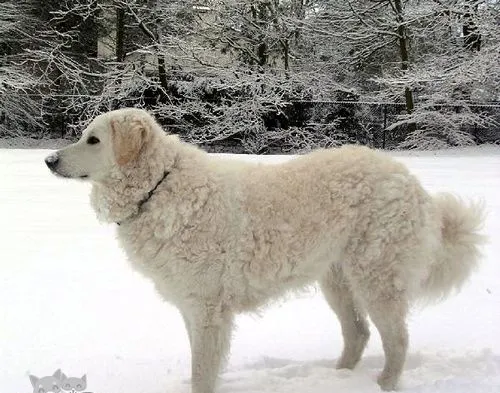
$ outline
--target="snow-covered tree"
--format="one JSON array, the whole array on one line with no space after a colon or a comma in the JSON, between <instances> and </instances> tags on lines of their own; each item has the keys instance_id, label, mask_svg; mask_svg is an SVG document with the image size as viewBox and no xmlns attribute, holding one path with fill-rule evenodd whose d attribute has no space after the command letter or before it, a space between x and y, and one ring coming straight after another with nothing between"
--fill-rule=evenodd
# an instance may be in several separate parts
<instances>
[{"instance_id":1,"label":"snow-covered tree","mask_svg":"<svg viewBox=\"0 0 500 393\"><path fill-rule=\"evenodd\" d=\"M411 131L401 146L425 148L473 144L481 140L481 132L498 126L497 108L477 104L499 101L498 88L500 80L500 71L498 65L498 54L500 50L500 28L498 21L500 8L498 2L479 1L473 4L469 1L443 0L412 2L411 15L420 22L411 30L412 62L409 73L404 74L393 72L387 72L376 79L382 88L381 92L384 99L393 99L404 86L410 86L418 98L414 113L402 117L392 127L411 122L417 124L417 129Z\"/></svg>"},{"instance_id":2,"label":"snow-covered tree","mask_svg":"<svg viewBox=\"0 0 500 393\"><path fill-rule=\"evenodd\" d=\"M248 152L292 151L351 142L376 143L381 125L389 127L389 134L408 147L471 143L483 140L481 132L495 123L495 108L472 106L478 102L498 100L499 2L494 0L104 0L22 0L8 3L0 12L0 31L11 31L0 39L0 68L1 88L30 93L31 100L22 100L18 118L33 119L36 125L60 134L77 131L99 112L123 106L143 106L155 112L164 125L191 141L208 145L233 144ZM355 104L345 100L386 101L399 104L391 107L391 117L380 106ZM0 119L3 129L12 122L14 111L8 109L9 122ZM0 105L15 105L1 94ZM369 124L378 116L378 126ZM34 26L37 33L23 30Z\"/></svg>"},{"instance_id":3,"label":"snow-covered tree","mask_svg":"<svg viewBox=\"0 0 500 393\"><path fill-rule=\"evenodd\" d=\"M28 68L22 64L25 60L23 50L31 44L35 21L29 15L31 3L23 1L7 1L1 3L0 8L0 136L20 136L32 132L40 132L42 125L40 106L42 101L33 95L38 83L37 78L30 73Z\"/></svg>"}]
</instances>

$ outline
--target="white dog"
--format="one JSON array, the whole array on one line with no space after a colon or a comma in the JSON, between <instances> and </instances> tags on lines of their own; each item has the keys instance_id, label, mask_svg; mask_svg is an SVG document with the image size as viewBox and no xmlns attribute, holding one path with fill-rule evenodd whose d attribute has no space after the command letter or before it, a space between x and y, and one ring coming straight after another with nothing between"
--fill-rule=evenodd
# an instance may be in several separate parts
<instances>
[{"instance_id":1,"label":"white dog","mask_svg":"<svg viewBox=\"0 0 500 393\"><path fill-rule=\"evenodd\" d=\"M63 177L88 179L92 183L91 203L101 220L117 224L118 238L135 268L153 280L160 294L178 307L185 321L192 352L192 393L213 393L218 372L229 349L233 320L236 313L254 310L286 292L318 281L328 303L340 319L345 346L336 367L351 369L357 364L369 337L368 315L380 333L385 354L385 366L377 381L384 390L394 390L403 368L408 340L405 318L411 303L419 299L441 298L461 286L478 262L481 237L478 233L483 217L481 206L467 205L449 194L429 195L403 165L382 154L363 147L349 147L317 151L278 165L261 165L216 158L165 133L147 112L136 109L122 109L103 114L94 119L83 133L81 140L47 157L45 162L53 172Z\"/></svg>"}]
</instances>

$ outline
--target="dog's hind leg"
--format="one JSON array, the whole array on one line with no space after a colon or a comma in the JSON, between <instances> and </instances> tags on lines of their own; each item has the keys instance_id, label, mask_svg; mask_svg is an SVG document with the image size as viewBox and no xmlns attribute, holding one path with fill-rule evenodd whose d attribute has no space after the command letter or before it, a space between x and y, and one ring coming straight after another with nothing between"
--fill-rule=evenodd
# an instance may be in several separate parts
<instances>
[{"instance_id":1,"label":"dog's hind leg","mask_svg":"<svg viewBox=\"0 0 500 393\"><path fill-rule=\"evenodd\" d=\"M191 350L192 356L191 360L192 374L192 393L214 393L217 377L220 370L229 350L233 318L232 314L228 312L221 312L220 306L206 305L206 307L195 310L186 317L189 321L190 331Z\"/></svg>"},{"instance_id":2,"label":"dog's hind leg","mask_svg":"<svg viewBox=\"0 0 500 393\"><path fill-rule=\"evenodd\" d=\"M324 278L320 282L321 289L327 302L336 314L340 322L344 341L344 346L342 354L337 364L337 368L345 368L350 369L354 368L359 361L370 335L369 329L364 310L356 305L352 292L342 272L336 268L332 267Z\"/></svg>"},{"instance_id":3,"label":"dog's hind leg","mask_svg":"<svg viewBox=\"0 0 500 393\"><path fill-rule=\"evenodd\" d=\"M390 297L378 297L379 301L368 303L368 312L370 317L380 334L385 355L385 363L383 371L378 378L378 382L381 388L386 391L395 389L400 376L403 370L408 344L408 333L406 324L407 304L406 299L391 295ZM373 297L376 299L378 294L373 293Z\"/></svg>"},{"instance_id":4,"label":"dog's hind leg","mask_svg":"<svg viewBox=\"0 0 500 393\"><path fill-rule=\"evenodd\" d=\"M190 347L192 347L192 338L191 327L191 323L188 318L187 314L181 311L181 315L183 319L188 336Z\"/></svg>"}]
</instances>

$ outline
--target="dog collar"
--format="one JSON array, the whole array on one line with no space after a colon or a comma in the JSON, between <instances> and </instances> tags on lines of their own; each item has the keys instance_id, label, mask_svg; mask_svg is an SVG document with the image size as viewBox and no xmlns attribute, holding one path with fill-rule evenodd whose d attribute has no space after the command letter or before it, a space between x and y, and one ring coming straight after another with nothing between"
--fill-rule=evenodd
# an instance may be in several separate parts
<instances>
[{"instance_id":1,"label":"dog collar","mask_svg":"<svg viewBox=\"0 0 500 393\"><path fill-rule=\"evenodd\" d=\"M123 222L128 220L137 215L140 214L142 206L150 200L154 193L160 185L170 173L166 171L163 176L158 182L153 189L150 190L145 198L138 202L138 209L137 213L132 215L128 217L124 220L120 222L116 222L116 223L119 227Z\"/></svg>"}]
</instances>

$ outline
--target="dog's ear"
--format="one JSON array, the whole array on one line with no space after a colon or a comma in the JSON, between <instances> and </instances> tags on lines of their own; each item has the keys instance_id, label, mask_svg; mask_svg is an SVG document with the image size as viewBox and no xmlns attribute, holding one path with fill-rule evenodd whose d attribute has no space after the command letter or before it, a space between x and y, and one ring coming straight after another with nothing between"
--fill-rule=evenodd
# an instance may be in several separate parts
<instances>
[{"instance_id":1,"label":"dog's ear","mask_svg":"<svg viewBox=\"0 0 500 393\"><path fill-rule=\"evenodd\" d=\"M30 381L33 387L36 387L37 382L38 384L39 378L33 375L29 375Z\"/></svg>"},{"instance_id":2,"label":"dog's ear","mask_svg":"<svg viewBox=\"0 0 500 393\"><path fill-rule=\"evenodd\" d=\"M134 115L123 119L112 119L110 120L112 131L112 142L116 161L120 167L136 160L150 133L150 127L148 121L139 115Z\"/></svg>"},{"instance_id":3,"label":"dog's ear","mask_svg":"<svg viewBox=\"0 0 500 393\"><path fill-rule=\"evenodd\" d=\"M63 373L62 373L61 369L58 369L54 372L53 377L54 377L58 379L59 380L63 379L62 378Z\"/></svg>"}]
</instances>

